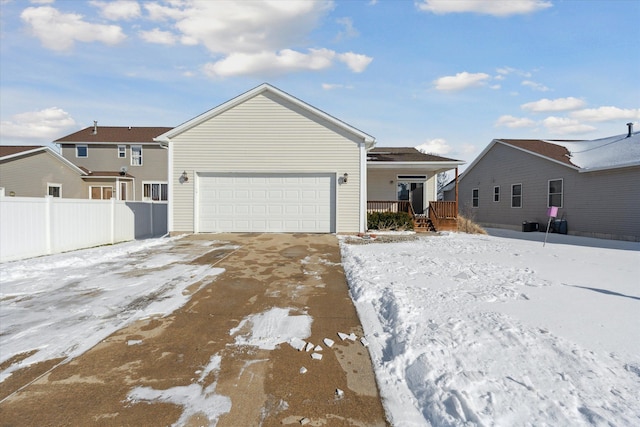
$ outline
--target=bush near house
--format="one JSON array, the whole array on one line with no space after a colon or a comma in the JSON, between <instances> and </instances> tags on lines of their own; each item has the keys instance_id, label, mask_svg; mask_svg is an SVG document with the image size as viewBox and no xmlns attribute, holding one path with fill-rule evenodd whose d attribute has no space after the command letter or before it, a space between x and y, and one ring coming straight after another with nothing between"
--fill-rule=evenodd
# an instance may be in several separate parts
<instances>
[{"instance_id":1,"label":"bush near house","mask_svg":"<svg viewBox=\"0 0 640 427\"><path fill-rule=\"evenodd\" d=\"M367 214L367 228L370 230L389 230L400 231L413 230L413 220L409 213L403 212L372 212Z\"/></svg>"}]
</instances>

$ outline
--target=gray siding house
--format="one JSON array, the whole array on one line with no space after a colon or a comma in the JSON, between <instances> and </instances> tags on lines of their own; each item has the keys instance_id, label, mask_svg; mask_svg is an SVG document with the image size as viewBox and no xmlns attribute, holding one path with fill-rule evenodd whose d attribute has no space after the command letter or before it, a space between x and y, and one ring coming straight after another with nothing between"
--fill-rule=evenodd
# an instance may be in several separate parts
<instances>
[{"instance_id":1,"label":"gray siding house","mask_svg":"<svg viewBox=\"0 0 640 427\"><path fill-rule=\"evenodd\" d=\"M84 171L62 157L50 148L43 146L0 146L0 185L4 190L5 196L28 197L42 197L46 196L70 198L86 198L87 187L82 177L86 175Z\"/></svg>"},{"instance_id":2,"label":"gray siding house","mask_svg":"<svg viewBox=\"0 0 640 427\"><path fill-rule=\"evenodd\" d=\"M59 144L62 156L85 172L85 180L88 184L85 198L98 199L109 199L113 197L119 200L134 201L168 201L168 184L167 179L168 151L152 139L172 128L168 127L126 127L98 126L96 121L94 125L58 139L54 143Z\"/></svg>"},{"instance_id":3,"label":"gray siding house","mask_svg":"<svg viewBox=\"0 0 640 427\"><path fill-rule=\"evenodd\" d=\"M484 226L522 230L524 222L538 222L540 229L546 229L548 208L554 206L558 208L557 218L564 221L568 234L593 237L635 241L640 241L640 152L640 132L633 133L629 124L629 133L601 139L580 141L528 140L494 139L460 177L459 184L460 212Z\"/></svg>"}]
</instances>

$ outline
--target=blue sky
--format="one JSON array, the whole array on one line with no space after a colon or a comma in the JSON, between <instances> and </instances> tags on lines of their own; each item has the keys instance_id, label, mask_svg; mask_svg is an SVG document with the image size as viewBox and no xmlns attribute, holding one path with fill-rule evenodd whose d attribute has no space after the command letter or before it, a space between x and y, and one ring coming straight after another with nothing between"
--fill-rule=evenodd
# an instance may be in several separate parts
<instances>
[{"instance_id":1,"label":"blue sky","mask_svg":"<svg viewBox=\"0 0 640 427\"><path fill-rule=\"evenodd\" d=\"M267 82L377 138L377 146L419 146L432 153L470 162L495 138L592 139L625 133L628 121L640 125L640 0L541 0L291 1L142 1L0 0L1 13L0 66L0 144L45 144L98 121L102 126L176 126L262 83Z\"/></svg>"}]
</instances>

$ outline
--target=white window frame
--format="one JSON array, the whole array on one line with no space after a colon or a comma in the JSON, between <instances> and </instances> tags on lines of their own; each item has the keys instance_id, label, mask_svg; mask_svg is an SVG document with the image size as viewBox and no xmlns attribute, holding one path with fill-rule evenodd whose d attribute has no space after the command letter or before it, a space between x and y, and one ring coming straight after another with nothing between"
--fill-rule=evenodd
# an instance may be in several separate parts
<instances>
[{"instance_id":1,"label":"white window frame","mask_svg":"<svg viewBox=\"0 0 640 427\"><path fill-rule=\"evenodd\" d=\"M494 186L493 198L493 202L498 203L496 202L500 202L500 186Z\"/></svg>"},{"instance_id":2,"label":"white window frame","mask_svg":"<svg viewBox=\"0 0 640 427\"><path fill-rule=\"evenodd\" d=\"M472 200L471 202L472 208L478 208L479 206L479 188L473 188L472 191Z\"/></svg>"},{"instance_id":3,"label":"white window frame","mask_svg":"<svg viewBox=\"0 0 640 427\"><path fill-rule=\"evenodd\" d=\"M142 181L142 200L151 202L168 202L168 181ZM157 190L160 197L156 200L153 199L153 186L155 185L159 186ZM166 198L162 200L162 188L163 184L165 187L165 194ZM149 192L150 196L145 196L146 192L145 191L145 186L149 186Z\"/></svg>"},{"instance_id":4,"label":"white window frame","mask_svg":"<svg viewBox=\"0 0 640 427\"><path fill-rule=\"evenodd\" d=\"M111 199L106 199L102 197L105 188L111 188L111 198L117 197L116 196L116 192L115 188L111 185L91 185L89 188L89 198L95 200L109 200ZM92 192L93 188L100 188L101 199L94 199L92 196Z\"/></svg>"},{"instance_id":5,"label":"white window frame","mask_svg":"<svg viewBox=\"0 0 640 427\"><path fill-rule=\"evenodd\" d=\"M125 145L118 145L117 150L117 158L126 158L126 150L127 146Z\"/></svg>"},{"instance_id":6,"label":"white window frame","mask_svg":"<svg viewBox=\"0 0 640 427\"><path fill-rule=\"evenodd\" d=\"M62 198L62 184L54 183L47 183L47 196L50 196L50 189L53 188L58 188L59 196L56 197L58 198ZM53 196L51 197L55 197L57 196Z\"/></svg>"},{"instance_id":7,"label":"white window frame","mask_svg":"<svg viewBox=\"0 0 640 427\"><path fill-rule=\"evenodd\" d=\"M132 145L131 148L131 163L130 161L131 166L143 166L143 149L142 145ZM134 153L134 149L136 149L139 148L139 155L135 154Z\"/></svg>"},{"instance_id":8,"label":"white window frame","mask_svg":"<svg viewBox=\"0 0 640 427\"><path fill-rule=\"evenodd\" d=\"M511 208L522 208L523 204L523 188L522 183L518 183L516 184L512 184L511 189ZM514 195L514 190L516 186L520 186L520 194L518 195ZM519 202L520 200L519 206L514 206L514 199L515 197L519 197Z\"/></svg>"},{"instance_id":9,"label":"white window frame","mask_svg":"<svg viewBox=\"0 0 640 427\"><path fill-rule=\"evenodd\" d=\"M547 207L551 207L550 200L552 195L560 195L560 204L557 208L562 208L563 206L564 194L564 185L563 178L559 178L555 179L552 179L548 180L548 188ZM551 188L550 188L552 180L553 181L560 181L561 185L561 191L558 193L552 193L550 192Z\"/></svg>"},{"instance_id":10,"label":"white window frame","mask_svg":"<svg viewBox=\"0 0 640 427\"><path fill-rule=\"evenodd\" d=\"M75 150L76 158L88 158L88 145L84 144L76 144L75 146ZM80 157L78 149L82 147L83 147L85 151L85 155Z\"/></svg>"}]
</instances>

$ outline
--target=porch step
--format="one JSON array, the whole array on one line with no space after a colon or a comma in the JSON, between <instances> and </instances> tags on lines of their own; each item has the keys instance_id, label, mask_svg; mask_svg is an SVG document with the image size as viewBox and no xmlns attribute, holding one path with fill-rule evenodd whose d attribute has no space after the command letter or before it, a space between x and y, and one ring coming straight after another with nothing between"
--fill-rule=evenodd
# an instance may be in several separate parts
<instances>
[{"instance_id":1,"label":"porch step","mask_svg":"<svg viewBox=\"0 0 640 427\"><path fill-rule=\"evenodd\" d=\"M414 218L414 232L433 232L437 231L431 220L426 216L419 216L419 215Z\"/></svg>"}]
</instances>

